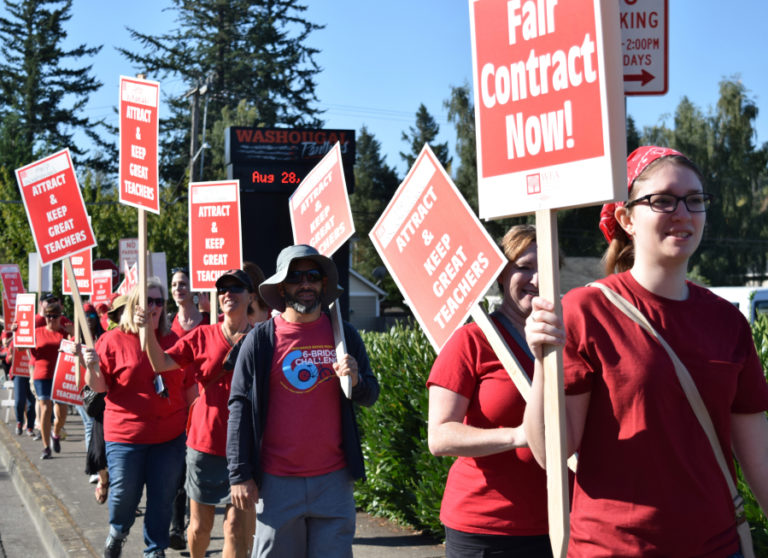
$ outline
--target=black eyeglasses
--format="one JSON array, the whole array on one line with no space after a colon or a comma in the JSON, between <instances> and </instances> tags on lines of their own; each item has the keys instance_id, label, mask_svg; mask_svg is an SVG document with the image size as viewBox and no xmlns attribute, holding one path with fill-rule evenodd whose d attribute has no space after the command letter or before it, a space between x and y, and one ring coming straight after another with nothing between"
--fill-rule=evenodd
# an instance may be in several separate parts
<instances>
[{"instance_id":1,"label":"black eyeglasses","mask_svg":"<svg viewBox=\"0 0 768 558\"><path fill-rule=\"evenodd\" d=\"M44 315L45 319L49 319L51 320L59 318L63 315L61 314L46 314Z\"/></svg>"},{"instance_id":2,"label":"black eyeglasses","mask_svg":"<svg viewBox=\"0 0 768 558\"><path fill-rule=\"evenodd\" d=\"M162 297L155 298L151 297L147 297L147 305L148 307L153 305L158 307L162 307L165 301Z\"/></svg>"},{"instance_id":3,"label":"black eyeglasses","mask_svg":"<svg viewBox=\"0 0 768 558\"><path fill-rule=\"evenodd\" d=\"M238 294L242 293L246 290L246 286L233 284L231 285L224 285L217 288L217 294L224 294L228 292L231 293Z\"/></svg>"},{"instance_id":4,"label":"black eyeglasses","mask_svg":"<svg viewBox=\"0 0 768 558\"><path fill-rule=\"evenodd\" d=\"M672 213L676 211L678 204L682 201L689 212L694 213L699 213L706 212L710 207L714 197L712 194L699 192L681 196L677 196L670 194L651 194L637 198L628 202L625 207L630 208L641 203L647 203L652 211L662 213Z\"/></svg>"},{"instance_id":5,"label":"black eyeglasses","mask_svg":"<svg viewBox=\"0 0 768 558\"><path fill-rule=\"evenodd\" d=\"M322 271L318 269L302 270L289 271L284 280L284 282L288 284L299 284L305 281L312 283L321 282L324 276Z\"/></svg>"}]
</instances>

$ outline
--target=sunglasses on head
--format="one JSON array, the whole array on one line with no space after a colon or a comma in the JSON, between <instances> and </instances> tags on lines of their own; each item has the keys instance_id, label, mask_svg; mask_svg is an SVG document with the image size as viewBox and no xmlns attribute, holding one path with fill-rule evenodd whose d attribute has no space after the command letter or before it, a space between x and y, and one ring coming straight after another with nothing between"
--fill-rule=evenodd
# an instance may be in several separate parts
<instances>
[{"instance_id":1,"label":"sunglasses on head","mask_svg":"<svg viewBox=\"0 0 768 558\"><path fill-rule=\"evenodd\" d=\"M305 281L312 283L321 282L324 276L322 271L318 269L311 269L309 270L299 270L289 271L284 280L285 283L290 284L299 284Z\"/></svg>"},{"instance_id":2,"label":"sunglasses on head","mask_svg":"<svg viewBox=\"0 0 768 558\"><path fill-rule=\"evenodd\" d=\"M162 307L164 303L164 299L161 297L155 298L151 297L147 297L147 303L148 307L153 305L158 307Z\"/></svg>"},{"instance_id":3,"label":"sunglasses on head","mask_svg":"<svg viewBox=\"0 0 768 558\"><path fill-rule=\"evenodd\" d=\"M246 287L242 285L236 284L230 285L223 285L217 288L217 293L220 294L230 293L237 294L243 293L246 289Z\"/></svg>"}]
</instances>

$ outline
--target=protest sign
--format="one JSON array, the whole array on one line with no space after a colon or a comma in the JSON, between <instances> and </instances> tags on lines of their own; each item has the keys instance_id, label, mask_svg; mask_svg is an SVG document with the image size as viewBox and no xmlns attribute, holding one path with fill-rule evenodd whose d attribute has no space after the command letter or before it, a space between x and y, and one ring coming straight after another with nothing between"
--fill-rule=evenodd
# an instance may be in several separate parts
<instances>
[{"instance_id":1,"label":"protest sign","mask_svg":"<svg viewBox=\"0 0 768 558\"><path fill-rule=\"evenodd\" d=\"M501 1L495 0L470 0L470 8L477 145L479 214L481 218L499 218L547 209L589 205L627 196L623 170L612 166L612 161L623 159L625 151L624 106L618 3L614 0L579 0L567 2L552 0Z\"/></svg>"},{"instance_id":2,"label":"protest sign","mask_svg":"<svg viewBox=\"0 0 768 558\"><path fill-rule=\"evenodd\" d=\"M93 294L93 283L92 252L90 248L80 253L72 255L70 258L75 275L78 289L81 295L89 295ZM66 271L66 266L62 263L62 294L68 295L72 295L72 289L68 275Z\"/></svg>"},{"instance_id":3,"label":"protest sign","mask_svg":"<svg viewBox=\"0 0 768 558\"><path fill-rule=\"evenodd\" d=\"M80 393L79 379L83 377L85 370L80 364L80 359L76 349L76 344L72 341L64 339L61 342L56 363L52 388L52 399L57 402L65 404L80 406L82 405L82 397Z\"/></svg>"},{"instance_id":4,"label":"protest sign","mask_svg":"<svg viewBox=\"0 0 768 558\"><path fill-rule=\"evenodd\" d=\"M3 319L6 324L12 324L15 320L16 298L18 294L25 292L19 266L16 264L2 264L0 267L0 280L2 287Z\"/></svg>"},{"instance_id":5,"label":"protest sign","mask_svg":"<svg viewBox=\"0 0 768 558\"><path fill-rule=\"evenodd\" d=\"M294 244L306 244L314 247L322 254L330 257L334 253L354 234L354 226L344 174L340 144L337 142L333 147L302 181L289 199L289 208L294 239Z\"/></svg>"},{"instance_id":6,"label":"protest sign","mask_svg":"<svg viewBox=\"0 0 768 558\"><path fill-rule=\"evenodd\" d=\"M13 351L13 358L10 373L12 377L16 376L23 377L31 377L30 365L31 361L31 356L29 350L14 346Z\"/></svg>"},{"instance_id":7,"label":"protest sign","mask_svg":"<svg viewBox=\"0 0 768 558\"><path fill-rule=\"evenodd\" d=\"M306 244L312 246L325 256L330 257L354 234L354 226L343 169L340 143L337 141L334 146L305 177L289 199L289 210L294 240L294 244ZM336 348L336 359L340 358L347 352L342 324L341 311L337 300L329 307ZM341 388L347 397L351 398L351 377L345 377L341 379Z\"/></svg>"},{"instance_id":8,"label":"protest sign","mask_svg":"<svg viewBox=\"0 0 768 558\"><path fill-rule=\"evenodd\" d=\"M17 328L14 334L14 346L21 348L32 348L36 347L35 330L36 302L36 293L19 293L16 298L15 317L15 321Z\"/></svg>"},{"instance_id":9,"label":"protest sign","mask_svg":"<svg viewBox=\"0 0 768 558\"><path fill-rule=\"evenodd\" d=\"M141 79L121 76L119 89L120 131L119 187L119 202L159 214L158 159L159 101L159 83Z\"/></svg>"},{"instance_id":10,"label":"protest sign","mask_svg":"<svg viewBox=\"0 0 768 558\"><path fill-rule=\"evenodd\" d=\"M189 183L189 228L190 232L189 253L191 290L214 290L216 281L225 271L242 266L242 256L239 187L239 181L224 181L220 182L209 182Z\"/></svg>"},{"instance_id":11,"label":"protest sign","mask_svg":"<svg viewBox=\"0 0 768 558\"><path fill-rule=\"evenodd\" d=\"M96 245L95 237L89 221L82 196L77 181L68 148L45 158L20 168L15 171L38 254L43 265L58 261Z\"/></svg>"},{"instance_id":12,"label":"protest sign","mask_svg":"<svg viewBox=\"0 0 768 558\"><path fill-rule=\"evenodd\" d=\"M52 264L43 266L40 261L39 254L33 252L28 254L28 288L29 292L51 292L53 289L53 268Z\"/></svg>"},{"instance_id":13,"label":"protest sign","mask_svg":"<svg viewBox=\"0 0 768 558\"><path fill-rule=\"evenodd\" d=\"M97 307L100 304L105 304L109 306L111 302L112 286L112 270L107 269L105 270L93 270L93 292L90 298L90 303Z\"/></svg>"},{"instance_id":14,"label":"protest sign","mask_svg":"<svg viewBox=\"0 0 768 558\"><path fill-rule=\"evenodd\" d=\"M139 281L137 264L133 264L130 268L126 268L124 274L124 278L116 290L117 293L123 295L128 295L133 288L137 286Z\"/></svg>"},{"instance_id":15,"label":"protest sign","mask_svg":"<svg viewBox=\"0 0 768 558\"><path fill-rule=\"evenodd\" d=\"M439 351L454 331L463 324L475 302L484 294L506 264L506 259L481 225L429 147L425 146L413 166L370 233L373 243L435 349Z\"/></svg>"}]
</instances>

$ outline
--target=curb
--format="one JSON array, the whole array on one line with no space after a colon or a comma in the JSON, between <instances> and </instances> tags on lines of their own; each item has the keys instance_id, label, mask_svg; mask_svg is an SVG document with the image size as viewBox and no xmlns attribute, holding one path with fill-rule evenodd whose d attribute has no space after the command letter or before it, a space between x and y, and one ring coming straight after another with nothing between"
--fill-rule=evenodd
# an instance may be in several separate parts
<instances>
[{"instance_id":1,"label":"curb","mask_svg":"<svg viewBox=\"0 0 768 558\"><path fill-rule=\"evenodd\" d=\"M49 555L53 557L88 557L98 558L101 554L96 550L80 528L67 507L59 498L54 495L52 487L39 470L30 460L17 441L13 438L7 425L1 425L0 430L0 459L6 467L15 487L28 510L42 542Z\"/></svg>"}]
</instances>

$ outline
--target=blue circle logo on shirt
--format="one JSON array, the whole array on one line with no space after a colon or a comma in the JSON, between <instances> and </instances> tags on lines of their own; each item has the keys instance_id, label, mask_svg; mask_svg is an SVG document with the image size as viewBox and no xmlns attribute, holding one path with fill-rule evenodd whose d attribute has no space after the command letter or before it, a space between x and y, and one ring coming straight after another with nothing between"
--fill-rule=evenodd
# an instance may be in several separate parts
<instances>
[{"instance_id":1,"label":"blue circle logo on shirt","mask_svg":"<svg viewBox=\"0 0 768 558\"><path fill-rule=\"evenodd\" d=\"M285 377L293 387L301 390L305 390L315 385L319 377L318 368L311 360L304 359L301 350L293 350L284 358L282 368Z\"/></svg>"}]
</instances>

